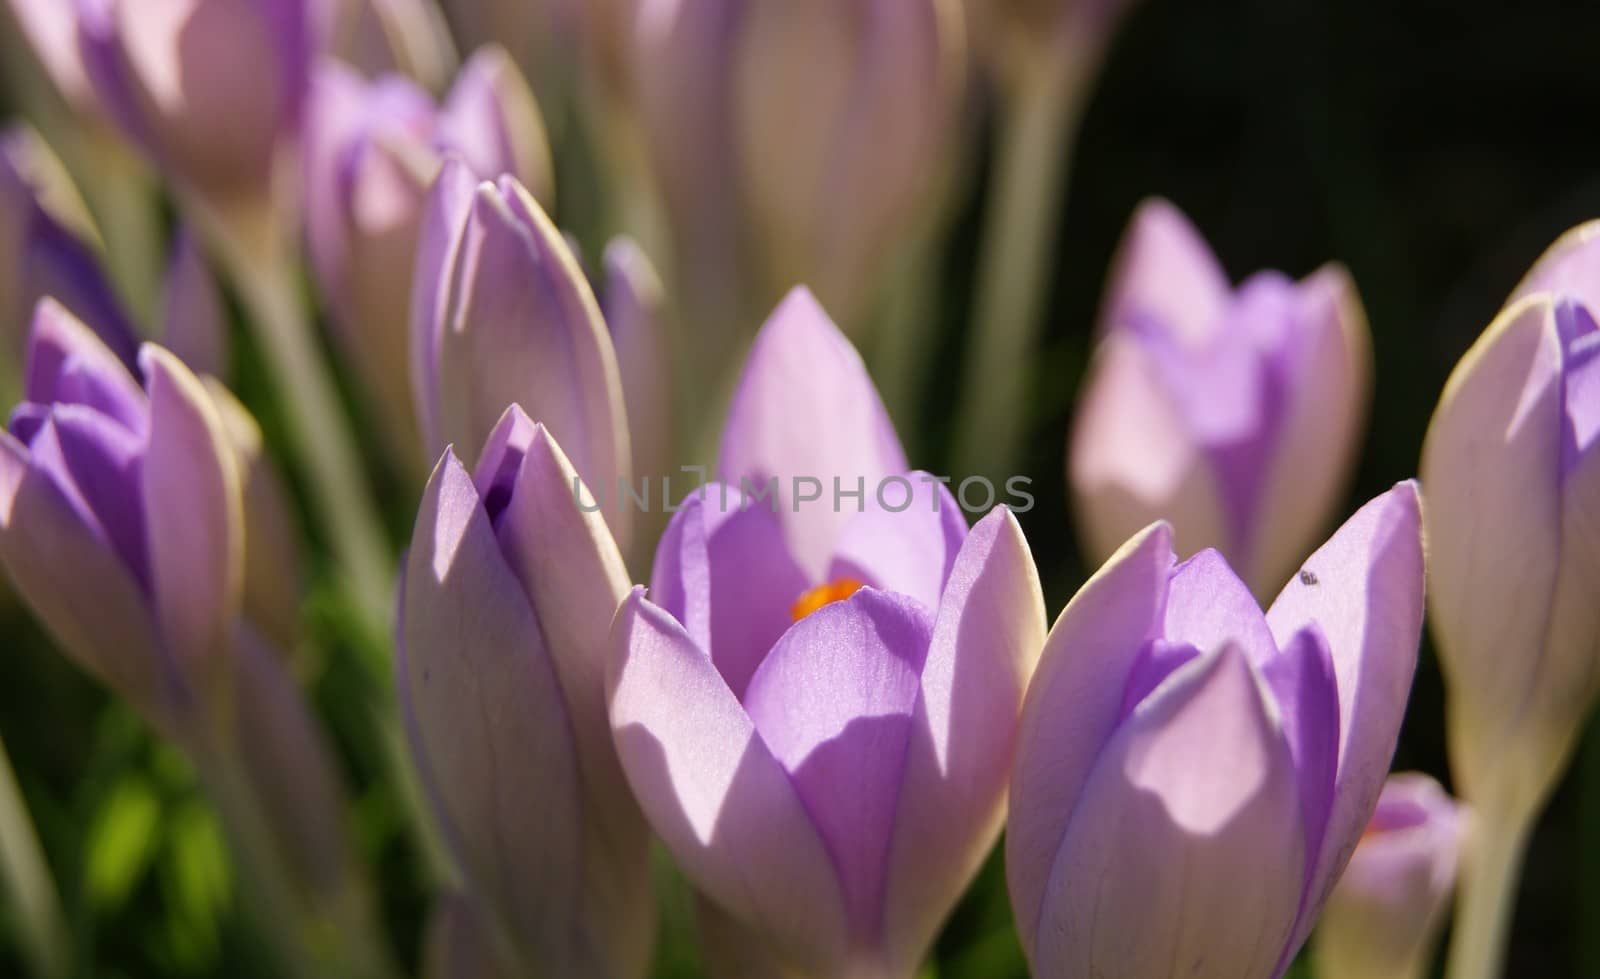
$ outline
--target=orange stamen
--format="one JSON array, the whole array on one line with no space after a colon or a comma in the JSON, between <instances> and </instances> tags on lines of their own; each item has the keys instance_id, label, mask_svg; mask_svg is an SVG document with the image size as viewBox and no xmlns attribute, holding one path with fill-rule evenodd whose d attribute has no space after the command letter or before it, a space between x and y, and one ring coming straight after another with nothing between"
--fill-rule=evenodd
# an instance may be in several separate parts
<instances>
[{"instance_id":1,"label":"orange stamen","mask_svg":"<svg viewBox=\"0 0 1600 979\"><path fill-rule=\"evenodd\" d=\"M863 586L863 582L857 579L845 577L809 589L800 595L791 608L791 614L794 621L798 621L829 604L847 599Z\"/></svg>"}]
</instances>

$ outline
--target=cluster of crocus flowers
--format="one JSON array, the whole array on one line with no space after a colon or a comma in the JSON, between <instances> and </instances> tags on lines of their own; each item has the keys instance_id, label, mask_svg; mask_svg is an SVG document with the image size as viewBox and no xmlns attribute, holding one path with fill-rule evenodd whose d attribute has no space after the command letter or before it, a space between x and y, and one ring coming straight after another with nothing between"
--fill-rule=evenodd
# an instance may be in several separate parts
<instances>
[{"instance_id":1,"label":"cluster of crocus flowers","mask_svg":"<svg viewBox=\"0 0 1600 979\"><path fill-rule=\"evenodd\" d=\"M709 954L731 975L772 971L813 976L909 976L915 973L943 920L991 847L1003 823L1007 769L1023 692L1043 640L1044 606L1031 556L1013 514L999 507L969 530L954 497L929 475L909 472L897 437L855 352L808 293L796 292L776 311L756 339L723 433L717 481L693 491L662 537L648 593L635 589L616 616L607 679L611 721L622 766L650 823L708 902L706 931L720 937ZM793 494L791 477L811 474L866 493L842 508ZM876 487L893 482L892 503L879 501Z\"/></svg>"},{"instance_id":2,"label":"cluster of crocus flowers","mask_svg":"<svg viewBox=\"0 0 1600 979\"><path fill-rule=\"evenodd\" d=\"M1141 527L1158 518L1171 522L1180 554L1212 546L1222 552L1258 597L1272 596L1303 559L1330 517L1354 458L1368 395L1369 353L1365 321L1349 276L1337 265L1323 268L1298 284L1275 272L1259 272L1234 289L1202 238L1175 207L1160 200L1146 202L1133 217L1107 287L1098 346L1074 422L1068 467L1081 532L1092 558L1104 558Z\"/></svg>"}]
</instances>

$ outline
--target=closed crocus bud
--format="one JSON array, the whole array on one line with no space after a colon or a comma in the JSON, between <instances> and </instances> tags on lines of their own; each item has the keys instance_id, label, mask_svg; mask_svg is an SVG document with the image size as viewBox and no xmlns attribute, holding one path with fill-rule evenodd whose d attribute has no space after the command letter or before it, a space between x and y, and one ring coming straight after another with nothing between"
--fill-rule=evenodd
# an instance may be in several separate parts
<instances>
[{"instance_id":1,"label":"closed crocus bud","mask_svg":"<svg viewBox=\"0 0 1600 979\"><path fill-rule=\"evenodd\" d=\"M446 84L456 56L440 10L432 0L315 0L325 49L368 75L399 73L413 78L426 87L436 89Z\"/></svg>"},{"instance_id":2,"label":"closed crocus bud","mask_svg":"<svg viewBox=\"0 0 1600 979\"><path fill-rule=\"evenodd\" d=\"M23 402L12 416L10 432L0 436L0 558L18 589L67 653L169 732L177 727L188 702L214 694L223 678L242 593L244 524L240 474L221 419L203 385L174 356L147 344L138 358L144 385L78 319L48 299L36 313L28 353Z\"/></svg>"},{"instance_id":3,"label":"closed crocus bud","mask_svg":"<svg viewBox=\"0 0 1600 979\"><path fill-rule=\"evenodd\" d=\"M758 0L743 6L734 44L731 84L740 180L765 253L772 281L783 288L802 281L814 287L824 304L852 328L864 318L872 286L883 278L883 261L903 239L935 185L959 109L963 59L960 9L953 0L822 0L799 4L782 0Z\"/></svg>"},{"instance_id":4,"label":"closed crocus bud","mask_svg":"<svg viewBox=\"0 0 1600 979\"><path fill-rule=\"evenodd\" d=\"M1128 976L1251 979L1280 975L1297 951L1370 820L1395 746L1415 666L1423 609L1423 558L1416 486L1404 482L1362 508L1308 559L1265 614L1219 554L1208 550L1178 564L1169 526L1158 523L1129 541L1073 598L1051 631L1024 705L1011 782L1006 864L1015 919L1035 975L1042 977Z\"/></svg>"},{"instance_id":5,"label":"closed crocus bud","mask_svg":"<svg viewBox=\"0 0 1600 979\"><path fill-rule=\"evenodd\" d=\"M138 340L91 248L56 215L73 213L47 204L58 196L41 176L56 170L51 164L40 165L48 153L36 134L25 128L11 128L0 134L0 345L0 394L13 404L21 383L20 372L35 305L45 296L53 297L93 330L119 361L132 368Z\"/></svg>"},{"instance_id":6,"label":"closed crocus bud","mask_svg":"<svg viewBox=\"0 0 1600 979\"><path fill-rule=\"evenodd\" d=\"M394 74L369 83L338 62L324 61L317 70L309 106L304 150L307 242L316 279L332 308L342 352L366 384L397 458L420 464L409 365L410 292L395 271L413 269L427 192L446 154L458 155L472 172L488 179L508 172L548 192L550 167L538 112L514 68L500 49L484 49L467 64L441 109L416 83Z\"/></svg>"},{"instance_id":7,"label":"closed crocus bud","mask_svg":"<svg viewBox=\"0 0 1600 979\"><path fill-rule=\"evenodd\" d=\"M398 681L417 766L474 901L488 918L490 933L507 936L520 959L512 974L637 977L648 965L654 914L647 830L618 767L606 719L604 676L607 632L629 582L617 548L601 516L577 506L578 474L551 434L513 405L491 433L473 474L447 449L424 493L402 588Z\"/></svg>"},{"instance_id":8,"label":"closed crocus bud","mask_svg":"<svg viewBox=\"0 0 1600 979\"><path fill-rule=\"evenodd\" d=\"M1264 599L1279 589L1323 531L1349 474L1369 394L1369 349L1366 325L1353 285L1341 267L1329 266L1296 283L1275 272L1260 272L1235 289L1193 226L1170 204L1156 199L1140 207L1125 237L1109 283L1099 343L1081 398L1070 447L1069 472L1080 532L1094 558L1103 559L1136 530L1159 518L1171 522L1180 554L1212 546L1222 552L1256 595Z\"/></svg>"},{"instance_id":9,"label":"closed crocus bud","mask_svg":"<svg viewBox=\"0 0 1600 979\"><path fill-rule=\"evenodd\" d=\"M1389 777L1363 838L1323 910L1312 942L1318 979L1421 979L1428 974L1436 939L1450 902L1467 824L1466 814L1432 778L1412 772Z\"/></svg>"},{"instance_id":10,"label":"closed crocus bud","mask_svg":"<svg viewBox=\"0 0 1600 979\"><path fill-rule=\"evenodd\" d=\"M218 201L259 200L271 197L273 168L287 138L297 132L307 84L315 34L311 0L80 0L80 48L89 77L103 110L156 164L191 190Z\"/></svg>"},{"instance_id":11,"label":"closed crocus bud","mask_svg":"<svg viewBox=\"0 0 1600 979\"><path fill-rule=\"evenodd\" d=\"M511 176L479 183L464 163L447 161L432 189L419 241L412 299L412 375L424 445L434 452L453 444L468 465L477 465L477 453L509 403L519 404L561 442L583 482L604 500L616 493L631 464L625 405L615 355L595 297L568 244L527 190ZM627 540L628 510L614 505L606 513L619 540Z\"/></svg>"},{"instance_id":12,"label":"closed crocus bud","mask_svg":"<svg viewBox=\"0 0 1600 979\"><path fill-rule=\"evenodd\" d=\"M1448 688L1452 764L1462 796L1491 818L1525 818L1540 809L1563 769L1600 688L1600 609L1592 599L1594 576L1600 572L1600 548L1591 545L1600 523L1600 452L1594 451L1600 420L1600 335L1581 294L1538 292L1516 301L1496 319L1454 370L1430 424L1421 462L1430 552L1432 621Z\"/></svg>"},{"instance_id":13,"label":"closed crocus bud","mask_svg":"<svg viewBox=\"0 0 1600 979\"><path fill-rule=\"evenodd\" d=\"M681 254L677 274L698 307L735 309L806 281L849 329L862 321L884 265L935 186L958 109L963 58L960 10L949 0L836 0L799 4L775 0L738 3L727 0L662 0L638 5L633 58L634 98L655 172ZM698 295L732 288L745 294L731 299ZM758 250L753 260L742 252L747 242Z\"/></svg>"},{"instance_id":14,"label":"closed crocus bud","mask_svg":"<svg viewBox=\"0 0 1600 979\"><path fill-rule=\"evenodd\" d=\"M691 493L661 539L647 600L641 588L628 597L613 627L609 684L611 721L621 762L648 819L706 901L707 960L736 974L908 977L915 974L943 920L992 846L1003 822L1005 782L1023 691L1044 639L1043 603L1033 562L1014 516L998 507L969 531L956 499L933 477L908 471L897 438L856 352L806 293L796 293L775 313L756 340L724 431L718 482ZM838 496L793 491L792 475L817 480Z\"/></svg>"}]
</instances>

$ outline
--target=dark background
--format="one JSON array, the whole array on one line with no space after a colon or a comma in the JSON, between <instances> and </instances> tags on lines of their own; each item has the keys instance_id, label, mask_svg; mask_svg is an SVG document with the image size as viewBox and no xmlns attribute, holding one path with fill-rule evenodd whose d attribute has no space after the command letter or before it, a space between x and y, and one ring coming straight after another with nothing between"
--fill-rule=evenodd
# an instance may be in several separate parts
<instances>
[{"instance_id":1,"label":"dark background","mask_svg":"<svg viewBox=\"0 0 1600 979\"><path fill-rule=\"evenodd\" d=\"M1351 268L1371 322L1377 375L1367 440L1341 516L1416 470L1423 431L1448 373L1543 248L1573 224L1600 214L1600 176L1594 152L1600 115L1600 4L1149 0L1129 14L1079 135L1037 383L1017 400L1032 422L1027 465L1039 503L1022 519L1039 563L1052 617L1085 577L1065 503L1064 441L1108 259L1136 202L1151 193L1169 197L1196 222L1236 280L1264 266L1301 276L1330 258ZM77 937L95 976L262 976L261 958L229 892L229 865L185 764L60 658L8 597L0 600L0 730L40 829ZM1510 947L1508 977L1600 977L1600 734L1592 730L1532 841ZM353 819L379 877L397 945L414 953L427 904L373 745L347 715L354 679L329 657L313 666L322 714L333 724L358 794ZM988 165L982 161L946 253L935 371L924 394L921 427L900 424L914 465L943 472L970 294L979 203ZM940 977L1021 974L996 858L957 913L937 951ZM1446 780L1441 681L1431 649L1426 646L1395 767L1421 769ZM315 576L307 619L316 649L361 641L343 630L336 602ZM681 906L669 904L662 975L693 974ZM241 333L239 388L272 434L271 397L250 370L251 353ZM0 976L22 974L9 921L0 915ZM400 537L410 525L402 504L394 520Z\"/></svg>"}]
</instances>

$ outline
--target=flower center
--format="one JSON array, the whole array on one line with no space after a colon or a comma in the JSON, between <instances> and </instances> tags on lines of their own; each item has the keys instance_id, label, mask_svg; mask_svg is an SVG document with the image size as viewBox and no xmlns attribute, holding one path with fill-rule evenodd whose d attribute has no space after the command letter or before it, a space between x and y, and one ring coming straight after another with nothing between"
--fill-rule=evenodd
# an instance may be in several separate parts
<instances>
[{"instance_id":1,"label":"flower center","mask_svg":"<svg viewBox=\"0 0 1600 979\"><path fill-rule=\"evenodd\" d=\"M863 586L863 582L854 578L844 577L809 589L802 593L791 607L791 614L794 621L799 621L814 612L831 603L847 599Z\"/></svg>"}]
</instances>

